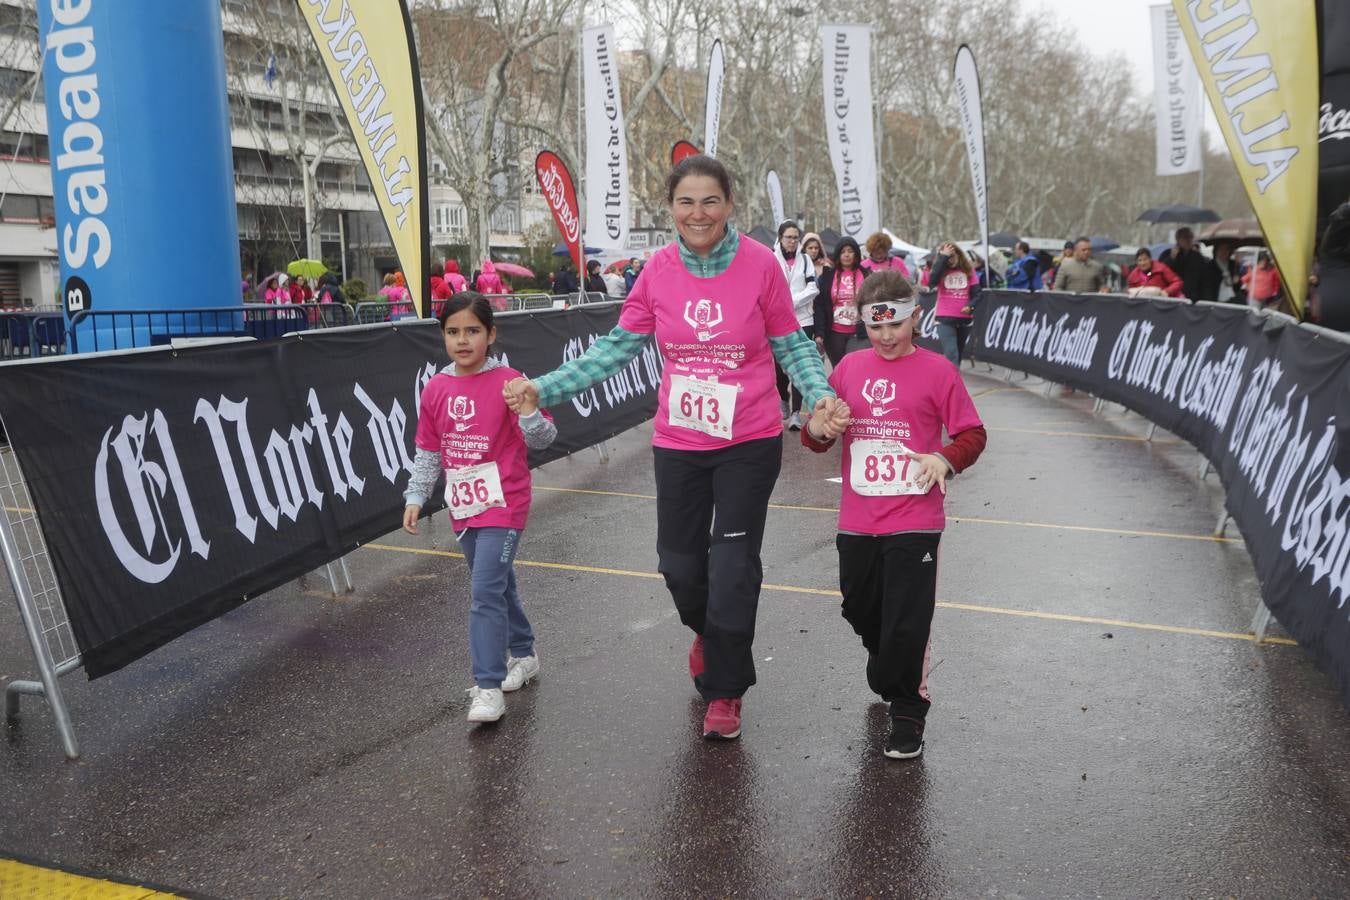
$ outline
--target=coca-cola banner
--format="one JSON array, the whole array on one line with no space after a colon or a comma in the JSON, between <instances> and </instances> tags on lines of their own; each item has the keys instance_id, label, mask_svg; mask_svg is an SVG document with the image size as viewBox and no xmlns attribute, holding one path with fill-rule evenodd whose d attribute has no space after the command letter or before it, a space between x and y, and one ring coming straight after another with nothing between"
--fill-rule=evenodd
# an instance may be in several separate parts
<instances>
[{"instance_id":1,"label":"coca-cola banner","mask_svg":"<svg viewBox=\"0 0 1350 900\"><path fill-rule=\"evenodd\" d=\"M972 337L977 358L1067 384L1132 409L1195 445L1210 461L1225 487L1227 508L1241 532L1261 582L1264 601L1289 632L1338 680L1344 702L1350 707L1350 469L1350 343L1314 329L1233 306L1111 296L987 291L978 308Z\"/></svg>"},{"instance_id":2,"label":"coca-cola banner","mask_svg":"<svg viewBox=\"0 0 1350 900\"><path fill-rule=\"evenodd\" d=\"M386 329L306 333L304 338L4 365L6 390L0 393L0 416L27 481L87 673L92 679L119 668L192 628L398 527L415 450L413 442L422 387L447 361L436 323L425 322ZM530 457L533 466L589 446L652 417L660 375L660 358L650 346L619 375L551 411L560 429L555 445ZM616 303L499 319L498 347L508 364L537 376L580 354L618 322ZM438 496L426 511L444 507Z\"/></svg>"},{"instance_id":3,"label":"coca-cola banner","mask_svg":"<svg viewBox=\"0 0 1350 900\"><path fill-rule=\"evenodd\" d=\"M567 246L578 273L585 272L578 202L571 173L561 159L551 151L542 151L536 156L535 171L542 194L548 204L562 240Z\"/></svg>"}]
</instances>

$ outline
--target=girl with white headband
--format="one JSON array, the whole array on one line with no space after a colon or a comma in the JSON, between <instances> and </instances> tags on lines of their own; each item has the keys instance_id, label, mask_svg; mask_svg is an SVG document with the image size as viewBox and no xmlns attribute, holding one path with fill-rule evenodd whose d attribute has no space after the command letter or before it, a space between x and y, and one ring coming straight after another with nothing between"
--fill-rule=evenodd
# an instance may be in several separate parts
<instances>
[{"instance_id":1,"label":"girl with white headband","mask_svg":"<svg viewBox=\"0 0 1350 900\"><path fill-rule=\"evenodd\" d=\"M837 540L844 615L868 649L867 680L870 688L890 704L891 731L883 752L889 758L914 758L922 753L924 724L930 703L924 686L925 656L935 604L938 548L945 521L946 479L973 464L985 447L987 435L959 372L942 355L914 346L921 314L910 282L897 271L879 271L863 283L856 304L872 349L844 355L829 377L829 384L853 414L842 434L842 492ZM803 445L817 452L827 451L839 433L829 415L815 414L801 432ZM943 446L943 427L952 438Z\"/></svg>"}]
</instances>

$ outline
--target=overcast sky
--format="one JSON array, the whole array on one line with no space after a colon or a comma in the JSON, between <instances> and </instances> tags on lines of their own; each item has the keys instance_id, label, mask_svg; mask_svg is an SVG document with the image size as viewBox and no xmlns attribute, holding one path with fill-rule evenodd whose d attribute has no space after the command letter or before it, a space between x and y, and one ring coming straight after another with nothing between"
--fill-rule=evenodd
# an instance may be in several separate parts
<instances>
[{"instance_id":1,"label":"overcast sky","mask_svg":"<svg viewBox=\"0 0 1350 900\"><path fill-rule=\"evenodd\" d=\"M1133 69L1136 87L1143 96L1151 102L1153 89L1152 62L1152 39L1149 6L1159 5L1159 0L1072 0L1056 2L1049 0L1020 0L1023 7L1037 16L1056 19L1077 33L1081 41L1095 53L1122 55ZM1210 149L1223 148L1224 141L1213 112L1206 103L1207 141Z\"/></svg>"},{"instance_id":2,"label":"overcast sky","mask_svg":"<svg viewBox=\"0 0 1350 900\"><path fill-rule=\"evenodd\" d=\"M1081 41L1098 54L1116 53L1124 56L1134 69L1136 85L1145 95L1152 91L1152 53L1149 8L1159 0L1073 0L1053 3L1048 0L1022 0L1022 4L1038 17L1058 20L1077 33Z\"/></svg>"}]
</instances>

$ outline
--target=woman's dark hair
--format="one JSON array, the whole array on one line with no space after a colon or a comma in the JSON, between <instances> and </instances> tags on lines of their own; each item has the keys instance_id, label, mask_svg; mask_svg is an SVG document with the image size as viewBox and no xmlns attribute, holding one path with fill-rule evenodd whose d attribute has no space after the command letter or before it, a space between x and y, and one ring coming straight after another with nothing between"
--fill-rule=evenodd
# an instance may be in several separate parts
<instances>
[{"instance_id":1,"label":"woman's dark hair","mask_svg":"<svg viewBox=\"0 0 1350 900\"><path fill-rule=\"evenodd\" d=\"M493 315L493 309L486 297L475 291L465 291L454 294L445 300L437 317L440 326L443 331L449 317L456 313L467 309L472 312L484 327L490 331L494 328Z\"/></svg>"},{"instance_id":2,"label":"woman's dark hair","mask_svg":"<svg viewBox=\"0 0 1350 900\"><path fill-rule=\"evenodd\" d=\"M1147 247L1140 247L1135 254L1136 259L1142 257L1152 259L1151 250Z\"/></svg>"},{"instance_id":3,"label":"woman's dark hair","mask_svg":"<svg viewBox=\"0 0 1350 900\"><path fill-rule=\"evenodd\" d=\"M788 219L779 225L777 231L777 237L780 242L786 229L793 228L799 230L799 237L801 231L800 227L794 220Z\"/></svg>"},{"instance_id":4,"label":"woman's dark hair","mask_svg":"<svg viewBox=\"0 0 1350 900\"><path fill-rule=\"evenodd\" d=\"M587 262L586 267L588 273L593 272L598 272L602 266L598 260L591 260Z\"/></svg>"},{"instance_id":5,"label":"woman's dark hair","mask_svg":"<svg viewBox=\"0 0 1350 900\"><path fill-rule=\"evenodd\" d=\"M856 297L856 308L861 312L864 306L891 301L903 301L913 296L914 288L910 281L896 269L879 269L866 278Z\"/></svg>"},{"instance_id":6,"label":"woman's dark hair","mask_svg":"<svg viewBox=\"0 0 1350 900\"><path fill-rule=\"evenodd\" d=\"M837 244L831 257L831 261L836 271L842 270L842 266L840 260L842 250L850 246L854 252L855 259L853 269L861 268L861 264L863 257L859 245L855 239L846 236L841 238Z\"/></svg>"},{"instance_id":7,"label":"woman's dark hair","mask_svg":"<svg viewBox=\"0 0 1350 900\"><path fill-rule=\"evenodd\" d=\"M667 181L667 201L673 203L675 193L680 183L686 176L706 176L717 180L727 202L732 200L732 182L730 174L724 165L714 158L702 154L686 157L673 167Z\"/></svg>"}]
</instances>

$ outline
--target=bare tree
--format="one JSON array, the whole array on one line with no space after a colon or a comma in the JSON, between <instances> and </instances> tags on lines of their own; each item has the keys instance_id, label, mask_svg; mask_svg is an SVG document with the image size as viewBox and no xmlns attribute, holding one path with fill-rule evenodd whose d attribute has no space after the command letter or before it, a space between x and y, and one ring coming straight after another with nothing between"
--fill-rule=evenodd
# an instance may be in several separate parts
<instances>
[{"instance_id":1,"label":"bare tree","mask_svg":"<svg viewBox=\"0 0 1350 900\"><path fill-rule=\"evenodd\" d=\"M453 5L427 2L414 10L425 101L425 118L430 150L447 168L447 179L465 204L472 258L481 260L488 252L491 215L501 204L518 196L524 177L522 134L528 134L533 142L550 143L566 119L561 111L569 107L567 74L575 63L564 46L549 46L550 41L571 41L575 33L566 28L578 11L574 0L493 0L489 3ZM559 141L553 148L568 159L567 143Z\"/></svg>"},{"instance_id":2,"label":"bare tree","mask_svg":"<svg viewBox=\"0 0 1350 900\"><path fill-rule=\"evenodd\" d=\"M227 47L227 78L231 86L232 102L245 106L241 118L261 152L286 160L300 179L298 205L293 190L276 180L263 193L270 193L278 205L297 205L304 209L305 257L320 258L319 228L325 201L317 186L316 174L331 149L346 145L355 154L355 146L324 66L297 4L272 0L253 0L242 15L240 31L226 36L238 45Z\"/></svg>"}]
</instances>

